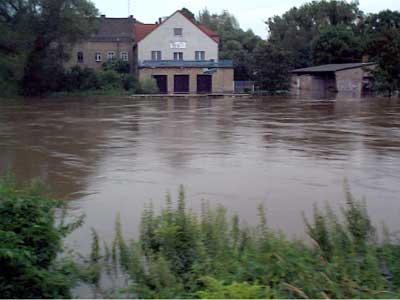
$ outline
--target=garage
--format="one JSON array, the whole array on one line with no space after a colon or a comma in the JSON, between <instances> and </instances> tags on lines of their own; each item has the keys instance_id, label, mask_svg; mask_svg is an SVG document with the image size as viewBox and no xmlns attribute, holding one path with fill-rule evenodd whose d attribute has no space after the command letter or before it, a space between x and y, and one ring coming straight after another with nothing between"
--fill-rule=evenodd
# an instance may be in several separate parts
<instances>
[{"instance_id":1,"label":"garage","mask_svg":"<svg viewBox=\"0 0 400 300\"><path fill-rule=\"evenodd\" d=\"M212 93L212 75L197 75L197 93L203 94L206 93Z\"/></svg>"},{"instance_id":2,"label":"garage","mask_svg":"<svg viewBox=\"0 0 400 300\"><path fill-rule=\"evenodd\" d=\"M153 75L153 78L156 80L159 91L162 94L167 94L168 92L168 76L166 75Z\"/></svg>"},{"instance_id":3,"label":"garage","mask_svg":"<svg viewBox=\"0 0 400 300\"><path fill-rule=\"evenodd\" d=\"M174 75L174 93L189 93L189 83L190 79L189 75Z\"/></svg>"}]
</instances>

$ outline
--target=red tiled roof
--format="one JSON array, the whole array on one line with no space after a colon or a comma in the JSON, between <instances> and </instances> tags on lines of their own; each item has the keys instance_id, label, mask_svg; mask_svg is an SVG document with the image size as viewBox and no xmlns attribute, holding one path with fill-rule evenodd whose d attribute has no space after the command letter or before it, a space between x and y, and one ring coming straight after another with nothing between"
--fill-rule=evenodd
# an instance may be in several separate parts
<instances>
[{"instance_id":1,"label":"red tiled roof","mask_svg":"<svg viewBox=\"0 0 400 300\"><path fill-rule=\"evenodd\" d=\"M160 25L158 24L145 24L137 23L135 24L134 25L135 37L137 43L143 39L155 29Z\"/></svg>"},{"instance_id":2,"label":"red tiled roof","mask_svg":"<svg viewBox=\"0 0 400 300\"><path fill-rule=\"evenodd\" d=\"M143 39L158 27L163 24L149 24L135 23L134 27L136 42L140 42ZM169 17L169 18L176 14L178 12L180 13L186 18L193 24L197 27L204 33L217 43L219 43L219 36L217 33L203 25L197 23L189 18L184 14L179 11L177 11Z\"/></svg>"}]
</instances>

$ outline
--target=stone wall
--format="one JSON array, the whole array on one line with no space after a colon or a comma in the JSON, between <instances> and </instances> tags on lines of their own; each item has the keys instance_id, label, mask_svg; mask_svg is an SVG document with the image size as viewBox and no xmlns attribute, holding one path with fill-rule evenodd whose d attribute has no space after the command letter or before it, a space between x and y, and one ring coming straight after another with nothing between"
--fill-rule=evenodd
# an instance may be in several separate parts
<instances>
[{"instance_id":1,"label":"stone wall","mask_svg":"<svg viewBox=\"0 0 400 300\"><path fill-rule=\"evenodd\" d=\"M191 93L195 94L197 91L197 75L201 75L205 73L202 68L157 68L155 69L145 68L139 70L139 79L142 80L151 78L155 75L168 75L168 93L174 93L174 75L190 75L190 83L189 88ZM219 68L212 76L212 93L234 93L234 70L227 68Z\"/></svg>"},{"instance_id":2,"label":"stone wall","mask_svg":"<svg viewBox=\"0 0 400 300\"><path fill-rule=\"evenodd\" d=\"M355 68L357 69L352 69L340 71L336 72L336 77L337 87L339 92L353 92L361 94L362 90L362 85L364 74L364 72L362 68Z\"/></svg>"}]
</instances>

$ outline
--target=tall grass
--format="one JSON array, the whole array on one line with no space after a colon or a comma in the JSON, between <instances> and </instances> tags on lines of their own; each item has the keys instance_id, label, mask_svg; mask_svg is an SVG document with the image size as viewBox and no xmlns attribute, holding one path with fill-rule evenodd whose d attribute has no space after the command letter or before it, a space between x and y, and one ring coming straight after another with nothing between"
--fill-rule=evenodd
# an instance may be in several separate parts
<instances>
[{"instance_id":1,"label":"tall grass","mask_svg":"<svg viewBox=\"0 0 400 300\"><path fill-rule=\"evenodd\" d=\"M400 247L398 242L387 237L384 243L377 243L375 235L376 230L372 225L364 202L354 200L350 193L346 192L346 201L339 217L329 206L322 211L316 207L311 221L305 218L306 230L313 244L287 240L283 235L276 233L268 227L263 206L259 206L259 225L255 227L243 226L238 216L228 217L226 209L221 206L211 207L208 202L203 202L201 214L195 214L186 208L184 191L181 187L175 207L168 194L165 208L157 214L150 203L143 211L139 239L127 242L123 237L120 219L116 223L116 233L112 248L112 255L104 255L103 265L108 265L107 270L113 270L125 275L127 279L121 289L114 290L109 296L118 297L153 298L398 298L400 294Z\"/></svg>"}]
</instances>

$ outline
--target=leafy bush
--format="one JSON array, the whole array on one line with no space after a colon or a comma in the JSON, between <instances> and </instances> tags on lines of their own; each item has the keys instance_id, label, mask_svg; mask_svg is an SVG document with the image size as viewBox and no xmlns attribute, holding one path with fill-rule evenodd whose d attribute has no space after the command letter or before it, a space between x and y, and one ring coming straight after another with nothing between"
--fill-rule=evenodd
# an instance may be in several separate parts
<instances>
[{"instance_id":1,"label":"leafy bush","mask_svg":"<svg viewBox=\"0 0 400 300\"><path fill-rule=\"evenodd\" d=\"M118 90L123 88L122 78L121 74L118 74L117 72L110 70L104 70L106 71L102 71L98 72L98 77L100 88L100 89L107 90Z\"/></svg>"},{"instance_id":2,"label":"leafy bush","mask_svg":"<svg viewBox=\"0 0 400 300\"><path fill-rule=\"evenodd\" d=\"M157 83L155 79L147 79L140 81L140 87L139 92L145 94L155 94L159 93L159 89Z\"/></svg>"},{"instance_id":3,"label":"leafy bush","mask_svg":"<svg viewBox=\"0 0 400 300\"><path fill-rule=\"evenodd\" d=\"M69 274L68 264L63 264L56 259L62 248L62 239L72 230L81 223L79 222L73 224L57 226L55 220L55 210L61 207L61 203L47 198L43 193L43 189L38 183L25 189L19 189L12 178L8 177L0 180L0 295L4 298L61 298L70 297L70 289L73 284L73 279Z\"/></svg>"},{"instance_id":4,"label":"leafy bush","mask_svg":"<svg viewBox=\"0 0 400 300\"><path fill-rule=\"evenodd\" d=\"M126 242L122 235L121 222L117 220L116 237L112 247L114 258L103 261L103 265L110 265L109 269L120 268L132 282L123 288L128 297L143 298L352 298L392 298L399 297L400 279L399 244L389 241L382 245L376 243L375 230L372 226L364 204L355 200L347 192L347 199L341 219L328 207L324 213L316 208L313 219L305 221L313 245L297 241L289 241L281 234L275 233L268 227L263 206L259 207L259 223L257 227L242 226L237 215L228 220L226 209L221 206L212 209L207 202L203 202L201 214L197 215L186 209L184 192L181 188L175 209L172 204L171 197L167 197L166 206L160 213L156 213L151 204L144 209L140 228L140 237L138 241Z\"/></svg>"},{"instance_id":5,"label":"leafy bush","mask_svg":"<svg viewBox=\"0 0 400 300\"><path fill-rule=\"evenodd\" d=\"M133 76L129 74L123 74L122 77L122 81L123 87L126 91L130 91L134 93L139 89L139 84L136 78Z\"/></svg>"},{"instance_id":6,"label":"leafy bush","mask_svg":"<svg viewBox=\"0 0 400 300\"><path fill-rule=\"evenodd\" d=\"M121 74L129 74L130 72L130 65L128 62L118 59L114 59L110 60L105 61L102 66L103 68L103 70L107 71L109 70L114 71Z\"/></svg>"},{"instance_id":7,"label":"leafy bush","mask_svg":"<svg viewBox=\"0 0 400 300\"><path fill-rule=\"evenodd\" d=\"M93 69L89 68L83 68L76 66L65 72L67 73L65 75L66 78L64 90L72 91L81 90L81 91L88 90L95 90L100 88L100 83L97 74Z\"/></svg>"}]
</instances>

